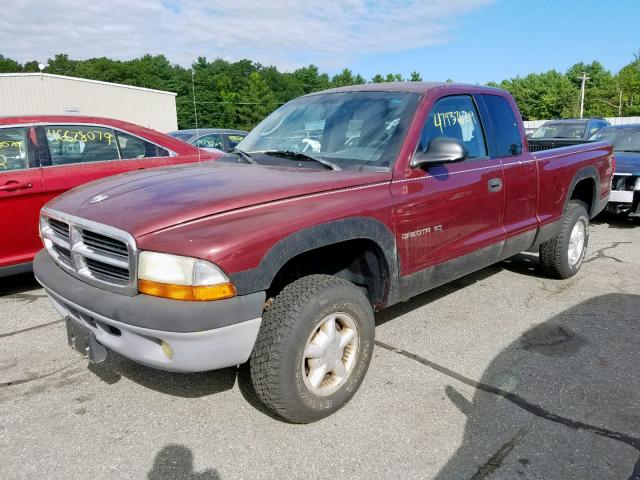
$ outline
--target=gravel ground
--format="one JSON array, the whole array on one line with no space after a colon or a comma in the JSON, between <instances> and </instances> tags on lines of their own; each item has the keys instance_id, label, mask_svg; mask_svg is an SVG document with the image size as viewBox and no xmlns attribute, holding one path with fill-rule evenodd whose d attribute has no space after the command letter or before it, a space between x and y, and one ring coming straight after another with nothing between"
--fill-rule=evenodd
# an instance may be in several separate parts
<instances>
[{"instance_id":1,"label":"gravel ground","mask_svg":"<svg viewBox=\"0 0 640 480\"><path fill-rule=\"evenodd\" d=\"M640 241L640 223L604 218L592 225L588 257L580 273L568 281L547 280L537 272L537 256L525 253L377 314L377 348L364 384L349 405L331 417L311 425L292 425L275 418L262 408L251 389L246 366L209 373L183 375L156 371L112 355L104 364L91 366L67 346L64 324L30 275L0 279L0 436L1 478L93 478L145 479L361 478L512 479L640 479Z\"/></svg>"}]
</instances>

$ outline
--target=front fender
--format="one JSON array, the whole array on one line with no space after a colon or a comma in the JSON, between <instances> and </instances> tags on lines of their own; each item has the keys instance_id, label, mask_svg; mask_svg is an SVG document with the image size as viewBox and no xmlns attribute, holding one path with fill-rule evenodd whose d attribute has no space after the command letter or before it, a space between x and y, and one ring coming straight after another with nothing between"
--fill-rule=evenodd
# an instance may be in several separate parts
<instances>
[{"instance_id":1,"label":"front fender","mask_svg":"<svg viewBox=\"0 0 640 480\"><path fill-rule=\"evenodd\" d=\"M279 270L290 260L300 254L322 247L350 240L363 239L370 240L376 243L383 255L391 280L391 288L397 284L398 270L397 250L394 235L382 222L368 217L353 217L316 225L299 230L280 240L269 249L256 268L231 274L230 276L239 294L247 294L268 289Z\"/></svg>"}]
</instances>

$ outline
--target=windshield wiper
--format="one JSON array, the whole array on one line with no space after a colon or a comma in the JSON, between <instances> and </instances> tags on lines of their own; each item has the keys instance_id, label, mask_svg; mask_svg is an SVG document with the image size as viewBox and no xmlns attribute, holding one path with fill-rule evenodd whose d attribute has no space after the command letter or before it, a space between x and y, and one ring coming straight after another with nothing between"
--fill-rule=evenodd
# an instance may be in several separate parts
<instances>
[{"instance_id":1,"label":"windshield wiper","mask_svg":"<svg viewBox=\"0 0 640 480\"><path fill-rule=\"evenodd\" d=\"M247 163L257 165L258 163L253 159L251 155L241 149L235 148L228 152L236 155L246 161Z\"/></svg>"},{"instance_id":2,"label":"windshield wiper","mask_svg":"<svg viewBox=\"0 0 640 480\"><path fill-rule=\"evenodd\" d=\"M304 161L313 161L319 163L332 170L337 171L342 171L341 167L332 162L306 153L301 152L297 152L289 150L275 150L273 151L267 151L261 152L267 155L295 160Z\"/></svg>"},{"instance_id":3,"label":"windshield wiper","mask_svg":"<svg viewBox=\"0 0 640 480\"><path fill-rule=\"evenodd\" d=\"M640 153L640 150L634 150L622 149L620 150L613 150L616 152L636 153Z\"/></svg>"}]
</instances>

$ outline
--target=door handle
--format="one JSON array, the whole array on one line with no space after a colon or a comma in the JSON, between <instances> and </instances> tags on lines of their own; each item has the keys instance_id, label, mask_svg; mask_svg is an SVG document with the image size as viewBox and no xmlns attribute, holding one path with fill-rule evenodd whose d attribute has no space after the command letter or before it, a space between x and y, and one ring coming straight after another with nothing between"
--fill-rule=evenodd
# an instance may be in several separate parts
<instances>
[{"instance_id":1,"label":"door handle","mask_svg":"<svg viewBox=\"0 0 640 480\"><path fill-rule=\"evenodd\" d=\"M502 187L502 180L499 178L493 178L488 181L488 191L491 192L497 192L501 191Z\"/></svg>"},{"instance_id":2,"label":"door handle","mask_svg":"<svg viewBox=\"0 0 640 480\"><path fill-rule=\"evenodd\" d=\"M9 192L17 190L24 189L32 188L34 184L30 183L26 183L14 181L9 181L2 186L0 186L0 191L9 191Z\"/></svg>"}]
</instances>

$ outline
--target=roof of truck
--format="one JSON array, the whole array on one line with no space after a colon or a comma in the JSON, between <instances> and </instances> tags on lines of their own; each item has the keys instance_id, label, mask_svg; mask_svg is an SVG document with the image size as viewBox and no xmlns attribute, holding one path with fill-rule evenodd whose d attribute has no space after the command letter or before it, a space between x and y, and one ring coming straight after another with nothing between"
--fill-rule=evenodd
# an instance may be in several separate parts
<instances>
[{"instance_id":1,"label":"roof of truck","mask_svg":"<svg viewBox=\"0 0 640 480\"><path fill-rule=\"evenodd\" d=\"M341 87L311 93L307 95L312 95L328 93L335 93L357 91L380 91L403 92L419 93L423 94L435 88L449 88L453 89L462 87L479 91L483 90L493 92L499 91L503 92L504 90L483 86L449 82L417 82L407 81L405 82L397 82L371 83Z\"/></svg>"}]
</instances>

